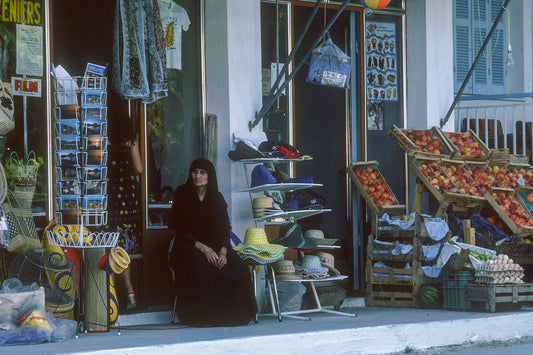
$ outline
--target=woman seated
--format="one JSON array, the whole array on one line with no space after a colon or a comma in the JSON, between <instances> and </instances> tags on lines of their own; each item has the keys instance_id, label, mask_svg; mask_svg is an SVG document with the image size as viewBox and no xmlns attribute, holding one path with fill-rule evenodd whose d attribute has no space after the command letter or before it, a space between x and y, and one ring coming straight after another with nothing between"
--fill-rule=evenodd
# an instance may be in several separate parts
<instances>
[{"instance_id":1,"label":"woman seated","mask_svg":"<svg viewBox=\"0 0 533 355\"><path fill-rule=\"evenodd\" d=\"M175 289L178 300L176 312L181 323L194 326L216 326L245 325L253 318L257 310L250 274L247 266L233 250L230 243L230 232L231 228L227 211L227 205L222 195L218 190L217 178L214 166L208 159L197 159L191 163L188 181L176 190L169 225L177 232L172 252L171 261L176 276Z\"/></svg>"}]
</instances>

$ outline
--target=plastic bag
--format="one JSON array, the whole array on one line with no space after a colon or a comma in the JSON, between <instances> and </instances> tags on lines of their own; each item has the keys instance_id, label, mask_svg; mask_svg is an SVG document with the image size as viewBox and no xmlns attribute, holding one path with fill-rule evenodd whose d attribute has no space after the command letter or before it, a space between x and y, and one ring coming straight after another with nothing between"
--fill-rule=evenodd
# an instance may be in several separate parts
<instances>
[{"instance_id":1,"label":"plastic bag","mask_svg":"<svg viewBox=\"0 0 533 355\"><path fill-rule=\"evenodd\" d=\"M23 326L21 327L1 332L0 333L0 345L16 345L39 344L48 341L50 338L50 331L40 327L32 326Z\"/></svg>"},{"instance_id":2,"label":"plastic bag","mask_svg":"<svg viewBox=\"0 0 533 355\"><path fill-rule=\"evenodd\" d=\"M316 47L312 52L309 72L307 78L307 83L344 88L349 88L349 83L351 67L351 58L343 52L340 48L335 45L329 36L327 36L326 40Z\"/></svg>"}]
</instances>

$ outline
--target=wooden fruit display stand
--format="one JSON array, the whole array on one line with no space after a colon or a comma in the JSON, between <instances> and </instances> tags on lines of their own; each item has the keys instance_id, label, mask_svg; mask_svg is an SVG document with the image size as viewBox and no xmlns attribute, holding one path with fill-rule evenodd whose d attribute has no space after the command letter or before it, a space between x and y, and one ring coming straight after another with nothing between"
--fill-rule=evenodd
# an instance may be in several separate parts
<instances>
[{"instance_id":1,"label":"wooden fruit display stand","mask_svg":"<svg viewBox=\"0 0 533 355\"><path fill-rule=\"evenodd\" d=\"M365 274L366 286L366 306L405 307L417 307L418 280L422 250L418 232L426 229L419 226L422 220L419 215L415 220L412 227L406 230L378 219L386 213L391 217L405 216L406 206L400 204L379 170L377 161L352 163L347 169L349 176L372 212L371 233L368 238ZM392 251L400 242L406 246L412 246L412 251L406 254L394 255ZM375 263L381 261L391 262L398 267L375 267ZM408 263L412 268L403 268Z\"/></svg>"},{"instance_id":2,"label":"wooden fruit display stand","mask_svg":"<svg viewBox=\"0 0 533 355\"><path fill-rule=\"evenodd\" d=\"M504 188L490 188L485 195L487 201L501 219L513 234L521 235L521 237L533 235L533 219L531 214L522 200L514 189Z\"/></svg>"}]
</instances>

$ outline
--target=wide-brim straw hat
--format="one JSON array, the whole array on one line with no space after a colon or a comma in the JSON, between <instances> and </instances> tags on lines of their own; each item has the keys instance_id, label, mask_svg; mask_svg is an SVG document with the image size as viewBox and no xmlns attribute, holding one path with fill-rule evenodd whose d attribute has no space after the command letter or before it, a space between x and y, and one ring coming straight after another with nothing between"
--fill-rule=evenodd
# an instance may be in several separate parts
<instances>
[{"instance_id":1,"label":"wide-brim straw hat","mask_svg":"<svg viewBox=\"0 0 533 355\"><path fill-rule=\"evenodd\" d=\"M276 280L298 280L301 278L296 274L296 270L294 264L292 260L279 260L272 264L274 271Z\"/></svg>"},{"instance_id":2,"label":"wide-brim straw hat","mask_svg":"<svg viewBox=\"0 0 533 355\"><path fill-rule=\"evenodd\" d=\"M280 244L289 248L295 249L306 250L312 250L317 247L315 243L308 239L304 238L301 227L298 223L286 223L281 225L279 231L278 238L272 241L272 243Z\"/></svg>"},{"instance_id":3,"label":"wide-brim straw hat","mask_svg":"<svg viewBox=\"0 0 533 355\"><path fill-rule=\"evenodd\" d=\"M240 253L252 254L257 255L262 252L267 253L271 256L275 256L279 255L284 252L285 248L283 245L273 244L269 243L267 237L265 230L262 228L247 228L244 239L243 244L234 247L234 250Z\"/></svg>"},{"instance_id":4,"label":"wide-brim straw hat","mask_svg":"<svg viewBox=\"0 0 533 355\"><path fill-rule=\"evenodd\" d=\"M245 261L251 264L269 264L274 263L279 260L283 258L283 254L280 255L276 257L271 257L273 256L268 255L268 253L261 253L257 254L241 254L240 257Z\"/></svg>"},{"instance_id":5,"label":"wide-brim straw hat","mask_svg":"<svg viewBox=\"0 0 533 355\"><path fill-rule=\"evenodd\" d=\"M315 255L319 257L322 265L328 268L329 271L331 276L339 276L340 272L335 268L335 264L334 257L332 254L324 252L314 252L313 255Z\"/></svg>"},{"instance_id":6,"label":"wide-brim straw hat","mask_svg":"<svg viewBox=\"0 0 533 355\"><path fill-rule=\"evenodd\" d=\"M335 244L338 240L339 239L329 238L325 238L323 230L311 229L309 230L308 230L304 233L304 237L314 242L315 244L320 245L331 245Z\"/></svg>"}]
</instances>

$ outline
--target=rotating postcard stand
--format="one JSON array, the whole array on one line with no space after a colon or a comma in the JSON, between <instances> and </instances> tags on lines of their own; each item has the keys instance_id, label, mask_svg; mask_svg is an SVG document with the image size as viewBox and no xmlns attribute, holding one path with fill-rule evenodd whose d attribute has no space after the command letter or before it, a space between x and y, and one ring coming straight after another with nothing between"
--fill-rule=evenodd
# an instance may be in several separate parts
<instances>
[{"instance_id":1,"label":"rotating postcard stand","mask_svg":"<svg viewBox=\"0 0 533 355\"><path fill-rule=\"evenodd\" d=\"M81 259L79 271L79 308L77 316L78 326L77 331L104 332L109 331L109 305L108 276L107 272L98 272L98 262L105 254L105 248L115 247L119 236L119 232L89 231L86 227L101 227L107 224L107 116L106 97L107 79L103 71L101 76L91 76L87 71L84 77L54 78L55 92L54 122L55 136L55 215L57 222L61 227L46 231L49 245L79 249Z\"/></svg>"}]
</instances>

